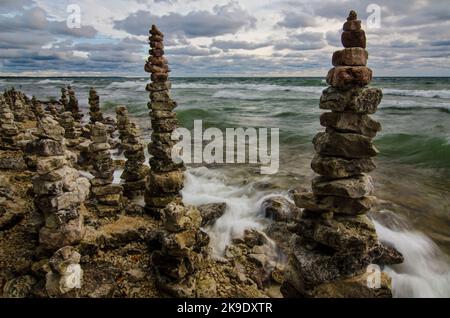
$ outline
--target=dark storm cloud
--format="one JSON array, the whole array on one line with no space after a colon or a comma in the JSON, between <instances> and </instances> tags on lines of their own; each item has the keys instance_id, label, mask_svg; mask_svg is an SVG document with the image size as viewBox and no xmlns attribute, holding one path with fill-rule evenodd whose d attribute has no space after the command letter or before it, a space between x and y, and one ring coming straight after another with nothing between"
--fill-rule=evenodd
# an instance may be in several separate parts
<instances>
[{"instance_id":1,"label":"dark storm cloud","mask_svg":"<svg viewBox=\"0 0 450 318\"><path fill-rule=\"evenodd\" d=\"M150 24L155 24L164 32L169 34L174 33L179 33L184 34L188 37L215 36L234 33L242 28L254 26L256 19L234 2L220 6L218 5L213 8L212 12L206 11L191 11L185 15L173 12L162 16L155 15L148 11L139 11L122 20L115 21L113 26L117 29L126 31L131 34L138 35L146 34Z\"/></svg>"}]
</instances>

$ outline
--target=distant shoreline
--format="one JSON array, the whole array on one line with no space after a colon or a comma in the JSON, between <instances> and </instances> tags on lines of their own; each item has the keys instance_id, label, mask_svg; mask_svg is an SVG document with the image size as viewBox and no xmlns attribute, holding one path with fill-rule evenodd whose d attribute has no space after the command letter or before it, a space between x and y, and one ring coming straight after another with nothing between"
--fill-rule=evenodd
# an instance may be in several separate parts
<instances>
[{"instance_id":1,"label":"distant shoreline","mask_svg":"<svg viewBox=\"0 0 450 318\"><path fill-rule=\"evenodd\" d=\"M219 78L237 78L235 79L244 78L249 78L256 79L265 78L263 79L270 78L276 79L283 78L294 78L305 79L309 78L314 79L318 79L327 78L324 76L229 76L223 75L225 76L171 76L172 79L185 79L206 78L210 78L214 79ZM34 78L38 79L41 78L45 79L58 78L81 78L79 79L88 78L114 78L137 79L144 78L149 76L85 76L0 76L1 79L14 78ZM404 79L413 78L426 78L449 79L450 76L374 76L373 79L392 78L400 78Z\"/></svg>"}]
</instances>

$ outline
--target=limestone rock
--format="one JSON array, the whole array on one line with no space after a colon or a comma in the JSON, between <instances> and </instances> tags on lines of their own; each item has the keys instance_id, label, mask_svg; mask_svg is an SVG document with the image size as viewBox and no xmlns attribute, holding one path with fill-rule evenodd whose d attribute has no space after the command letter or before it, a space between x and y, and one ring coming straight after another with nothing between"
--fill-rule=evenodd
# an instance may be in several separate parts
<instances>
[{"instance_id":1,"label":"limestone rock","mask_svg":"<svg viewBox=\"0 0 450 318\"><path fill-rule=\"evenodd\" d=\"M337 156L352 159L375 157L379 152L372 143L370 138L361 135L349 133L340 133L334 132L332 133L319 133L314 137L313 142L315 149L319 154L327 156Z\"/></svg>"},{"instance_id":2,"label":"limestone rock","mask_svg":"<svg viewBox=\"0 0 450 318\"><path fill-rule=\"evenodd\" d=\"M292 221L296 219L301 216L301 211L293 204L285 198L281 196L273 197L268 198L262 202L261 207L262 212L264 213L265 217L273 219L274 221L283 222L287 222Z\"/></svg>"},{"instance_id":3,"label":"limestone rock","mask_svg":"<svg viewBox=\"0 0 450 318\"><path fill-rule=\"evenodd\" d=\"M317 173L323 176L334 178L344 178L370 172L376 168L375 164L371 158L352 159L348 159L337 157L330 157L318 155L316 154L311 163L311 168Z\"/></svg>"},{"instance_id":4,"label":"limestone rock","mask_svg":"<svg viewBox=\"0 0 450 318\"><path fill-rule=\"evenodd\" d=\"M327 83L333 87L344 90L355 87L363 87L367 85L371 82L372 78L372 70L364 66L336 66L330 70L327 76Z\"/></svg>"},{"instance_id":5,"label":"limestone rock","mask_svg":"<svg viewBox=\"0 0 450 318\"><path fill-rule=\"evenodd\" d=\"M351 48L347 48L333 53L332 62L333 66L367 66L368 53L365 49L357 47L353 47Z\"/></svg>"},{"instance_id":6,"label":"limestone rock","mask_svg":"<svg viewBox=\"0 0 450 318\"><path fill-rule=\"evenodd\" d=\"M325 177L319 177L315 178L312 182L312 188L315 195L320 196L335 196L348 198L352 198L356 199L371 195L374 189L371 177L367 175L362 175L353 177L338 179L331 180Z\"/></svg>"},{"instance_id":7,"label":"limestone rock","mask_svg":"<svg viewBox=\"0 0 450 318\"><path fill-rule=\"evenodd\" d=\"M381 124L366 115L355 114L353 113L348 113L328 112L321 115L320 120L321 125L326 127L330 127L339 132L348 132L365 135L366 136L372 138L376 136L377 132L381 130Z\"/></svg>"},{"instance_id":8,"label":"limestone rock","mask_svg":"<svg viewBox=\"0 0 450 318\"><path fill-rule=\"evenodd\" d=\"M320 100L320 108L332 110L338 112L351 112L363 114L372 114L376 112L377 108L381 101L382 97L382 91L377 88L353 88L347 91L343 91L333 87L329 87L324 90Z\"/></svg>"},{"instance_id":9,"label":"limestone rock","mask_svg":"<svg viewBox=\"0 0 450 318\"><path fill-rule=\"evenodd\" d=\"M218 219L225 213L227 206L228 205L224 202L222 203L215 203L205 204L197 206L197 208L199 211L201 215L202 221L201 225L202 227L209 226L213 225L217 219Z\"/></svg>"}]
</instances>

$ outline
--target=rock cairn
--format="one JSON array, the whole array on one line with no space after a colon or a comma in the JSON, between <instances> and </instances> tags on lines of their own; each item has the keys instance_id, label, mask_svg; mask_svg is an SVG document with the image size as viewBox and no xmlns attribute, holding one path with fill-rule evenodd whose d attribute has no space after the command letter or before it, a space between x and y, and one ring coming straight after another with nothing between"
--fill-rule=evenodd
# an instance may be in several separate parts
<instances>
[{"instance_id":1,"label":"rock cairn","mask_svg":"<svg viewBox=\"0 0 450 318\"><path fill-rule=\"evenodd\" d=\"M152 156L149 161L151 169L145 194L145 198L146 208L149 212L158 214L158 211L164 208L171 202L181 202L181 196L180 191L183 186L183 163L175 163L172 159L171 152L175 142L171 138L172 132L178 127L179 123L173 110L178 105L170 98L169 91L171 85L168 79L169 68L167 60L164 56L163 34L153 25L150 31L149 41L151 48L149 52L150 56L145 65L145 71L151 73L151 82L147 85L146 90L150 92L150 103L148 103L153 131L148 149L150 155Z\"/></svg>"},{"instance_id":2,"label":"rock cairn","mask_svg":"<svg viewBox=\"0 0 450 318\"><path fill-rule=\"evenodd\" d=\"M73 147L77 146L80 142L80 138L82 133L81 128L81 124L73 118L73 113L69 111L66 111L61 114L59 119L60 125L64 128L65 132L64 136L67 140L67 146L69 147Z\"/></svg>"},{"instance_id":3,"label":"rock cairn","mask_svg":"<svg viewBox=\"0 0 450 318\"><path fill-rule=\"evenodd\" d=\"M323 283L350 276L355 276L366 272L367 265L376 261L375 255L379 254L382 248L378 242L373 222L364 214L370 210L375 201L373 194L374 188L371 177L366 174L376 168L372 158L379 152L372 143L372 139L381 128L381 124L367 116L376 112L382 97L381 89L367 87L372 77L372 72L366 65L368 57L365 34L355 12L351 11L343 28L342 41L345 49L335 52L332 59L333 68L328 73L327 82L330 86L324 90L320 100L320 108L332 111L321 114L320 124L325 127L327 131L318 133L313 140L316 154L311 164L312 169L320 175L312 180L312 192L294 192L294 200L297 206L304 209L301 220L297 224L298 241L289 262L291 270L288 274L282 289L285 296L314 296L314 288Z\"/></svg>"},{"instance_id":4,"label":"rock cairn","mask_svg":"<svg viewBox=\"0 0 450 318\"><path fill-rule=\"evenodd\" d=\"M148 166L144 165L145 160L144 145L140 137L141 133L139 127L133 123L130 122L128 118L128 114L125 107L117 107L116 112L118 114L117 119L118 123L129 122L126 126L125 131L121 132L122 142L122 147L124 150L124 155L126 159L124 170L120 178L123 180L124 195L131 199L144 194L146 183L146 178L150 170Z\"/></svg>"},{"instance_id":5,"label":"rock cairn","mask_svg":"<svg viewBox=\"0 0 450 318\"><path fill-rule=\"evenodd\" d=\"M19 129L16 124L14 120L14 115L11 110L4 97L0 94L0 126L1 148L6 149L17 149L16 138L19 132Z\"/></svg>"},{"instance_id":6,"label":"rock cairn","mask_svg":"<svg viewBox=\"0 0 450 318\"><path fill-rule=\"evenodd\" d=\"M65 145L64 130L51 116L47 115L38 121L38 126L35 135L39 138L26 147L28 151L36 154L36 170L37 174L33 179L33 189L36 196L35 202L38 209L44 214L46 222L40 233L40 243L45 249L55 250L64 246L78 243L83 235L83 218L80 207L89 193L89 181L81 176L77 170L69 166L68 155Z\"/></svg>"},{"instance_id":7,"label":"rock cairn","mask_svg":"<svg viewBox=\"0 0 450 318\"><path fill-rule=\"evenodd\" d=\"M131 123L126 106L117 106L116 109L116 115L117 129L119 133L119 140L120 140L122 144L124 144L126 139L127 139L127 135L131 127Z\"/></svg>"},{"instance_id":8,"label":"rock cairn","mask_svg":"<svg viewBox=\"0 0 450 318\"><path fill-rule=\"evenodd\" d=\"M94 123L99 122L103 123L103 115L100 109L100 102L99 97L96 91L92 86L89 91L89 105L90 123L92 124L96 124Z\"/></svg>"},{"instance_id":9,"label":"rock cairn","mask_svg":"<svg viewBox=\"0 0 450 318\"><path fill-rule=\"evenodd\" d=\"M183 164L178 164L172 161L171 152L175 142L171 140L171 134L178 126L176 115L173 111L177 104L169 97L170 82L168 82L168 63L164 56L163 34L153 25L150 31L150 56L145 66L145 70L151 73L152 82L145 87L150 93L151 102L148 103L153 131L148 149L151 156L150 163L151 168L145 193L146 210L162 218L164 226L159 236L160 249L155 250L152 257L158 280L159 287L174 296L189 297L195 296L196 282L194 273L204 267L204 261L207 256L206 248L209 242L209 236L200 229L202 219L199 211L194 207L187 207L182 204L180 191L183 186Z\"/></svg>"},{"instance_id":10,"label":"rock cairn","mask_svg":"<svg viewBox=\"0 0 450 318\"><path fill-rule=\"evenodd\" d=\"M31 109L33 112L36 118L39 118L45 115L45 112L43 107L39 100L34 96L33 96L31 100Z\"/></svg>"},{"instance_id":11,"label":"rock cairn","mask_svg":"<svg viewBox=\"0 0 450 318\"><path fill-rule=\"evenodd\" d=\"M68 96L69 94L68 109L71 113L72 112L73 117L76 121L80 122L83 116L78 104L78 101L75 95L75 91L70 87L72 86L68 86Z\"/></svg>"},{"instance_id":12,"label":"rock cairn","mask_svg":"<svg viewBox=\"0 0 450 318\"><path fill-rule=\"evenodd\" d=\"M14 118L16 122L24 122L27 118L27 106L28 98L22 93L18 91L17 91L13 88L11 88L11 89L5 92L4 95L5 99L14 115Z\"/></svg>"},{"instance_id":13,"label":"rock cairn","mask_svg":"<svg viewBox=\"0 0 450 318\"><path fill-rule=\"evenodd\" d=\"M60 102L62 106L63 111L70 111L67 96L67 91L65 87L62 87L61 89L61 93Z\"/></svg>"},{"instance_id":14,"label":"rock cairn","mask_svg":"<svg viewBox=\"0 0 450 318\"><path fill-rule=\"evenodd\" d=\"M115 165L110 153L111 146L108 142L108 136L106 128L104 124L98 122L92 125L91 134L92 143L89 146L89 150L92 162L92 174L96 177L91 180L91 192L98 204L96 206L99 216L113 216L122 209L122 195L123 189L121 185L113 184Z\"/></svg>"}]
</instances>

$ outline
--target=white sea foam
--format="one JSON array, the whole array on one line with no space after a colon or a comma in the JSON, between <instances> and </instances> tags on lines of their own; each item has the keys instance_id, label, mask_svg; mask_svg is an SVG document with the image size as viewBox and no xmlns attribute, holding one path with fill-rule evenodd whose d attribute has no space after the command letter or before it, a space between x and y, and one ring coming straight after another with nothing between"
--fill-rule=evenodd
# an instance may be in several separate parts
<instances>
[{"instance_id":1,"label":"white sea foam","mask_svg":"<svg viewBox=\"0 0 450 318\"><path fill-rule=\"evenodd\" d=\"M375 221L376 230L380 240L394 247L403 254L405 263L388 267L386 271L392 278L393 293L395 297L450 297L450 266L447 258L433 241L423 234L419 232L403 230L392 230Z\"/></svg>"},{"instance_id":2,"label":"white sea foam","mask_svg":"<svg viewBox=\"0 0 450 318\"><path fill-rule=\"evenodd\" d=\"M446 98L450 98L450 90L409 90L393 89L389 89L387 88L382 90L385 95L404 96L418 97L429 98L440 98L444 99Z\"/></svg>"},{"instance_id":3,"label":"white sea foam","mask_svg":"<svg viewBox=\"0 0 450 318\"><path fill-rule=\"evenodd\" d=\"M131 81L127 81L113 82L104 88L107 89L113 90L120 89L125 89L129 90L131 89L135 91L145 91L145 87L147 83L147 81L139 80L129 80Z\"/></svg>"},{"instance_id":4,"label":"white sea foam","mask_svg":"<svg viewBox=\"0 0 450 318\"><path fill-rule=\"evenodd\" d=\"M320 94L325 87L317 86L288 86L269 84L260 84L244 83L235 82L231 83L212 84L200 83L174 83L172 88L179 89L209 89L222 90L226 89L249 90L260 91L264 92L281 91L289 91L305 93Z\"/></svg>"},{"instance_id":5,"label":"white sea foam","mask_svg":"<svg viewBox=\"0 0 450 318\"><path fill-rule=\"evenodd\" d=\"M380 108L389 109L389 108L400 109L439 109L446 110L450 111L450 103L436 100L435 101L423 100L418 101L416 100L410 100L396 99L390 100L384 99L380 105Z\"/></svg>"},{"instance_id":6,"label":"white sea foam","mask_svg":"<svg viewBox=\"0 0 450 318\"><path fill-rule=\"evenodd\" d=\"M73 81L72 80L68 80L50 79L43 79L45 80L40 80L36 83L42 85L54 84L58 84L69 85L73 83Z\"/></svg>"}]
</instances>

